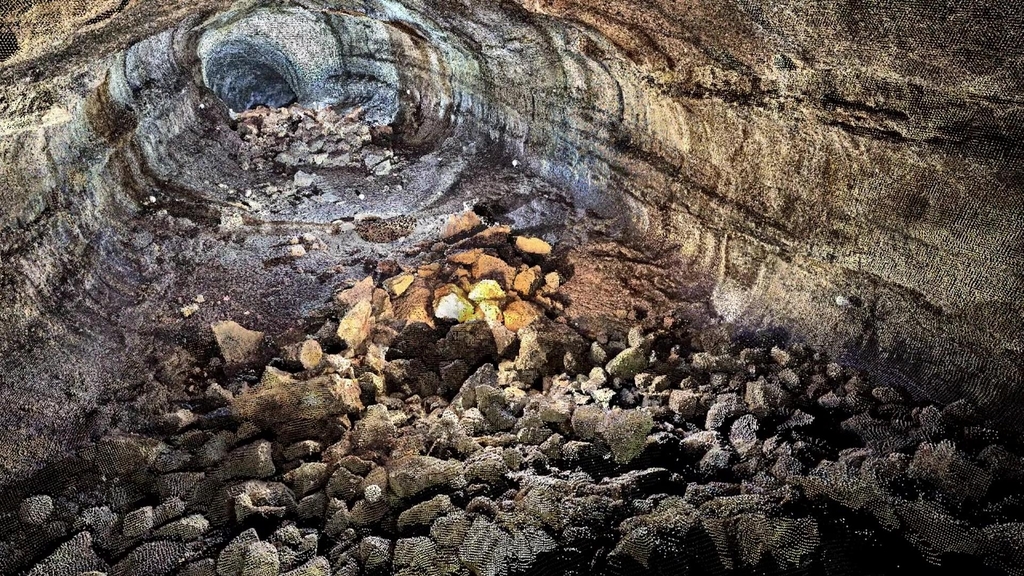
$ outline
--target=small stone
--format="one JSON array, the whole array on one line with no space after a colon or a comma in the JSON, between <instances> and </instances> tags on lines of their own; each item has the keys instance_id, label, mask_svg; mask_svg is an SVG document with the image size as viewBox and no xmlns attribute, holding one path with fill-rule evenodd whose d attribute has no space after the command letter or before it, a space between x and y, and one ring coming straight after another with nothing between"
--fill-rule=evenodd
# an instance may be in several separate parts
<instances>
[{"instance_id":1,"label":"small stone","mask_svg":"<svg viewBox=\"0 0 1024 576\"><path fill-rule=\"evenodd\" d=\"M329 561L324 557L320 556L316 556L294 570L282 573L281 576L331 576L331 569ZM384 162L389 164L387 161Z\"/></svg>"},{"instance_id":2,"label":"small stone","mask_svg":"<svg viewBox=\"0 0 1024 576\"><path fill-rule=\"evenodd\" d=\"M209 521L203 516L199 514L194 514L163 526L155 532L156 537L178 540L187 542L197 540L209 530L210 526Z\"/></svg>"},{"instance_id":3,"label":"small stone","mask_svg":"<svg viewBox=\"0 0 1024 576\"><path fill-rule=\"evenodd\" d=\"M505 327L512 332L517 332L523 328L531 324L543 315L542 311L532 303L524 301L513 301L503 311L503 319Z\"/></svg>"},{"instance_id":4,"label":"small stone","mask_svg":"<svg viewBox=\"0 0 1024 576\"><path fill-rule=\"evenodd\" d=\"M218 407L226 406L233 400L234 396L232 392L224 388L219 383L211 383L206 389L204 395L206 399Z\"/></svg>"},{"instance_id":5,"label":"small stone","mask_svg":"<svg viewBox=\"0 0 1024 576\"><path fill-rule=\"evenodd\" d=\"M238 365L254 360L263 342L264 334L260 332L252 331L245 328L233 321L222 321L211 325L222 356L228 365Z\"/></svg>"},{"instance_id":6,"label":"small stone","mask_svg":"<svg viewBox=\"0 0 1024 576\"><path fill-rule=\"evenodd\" d=\"M370 300L362 300L349 309L338 325L337 335L346 345L351 354L358 353L369 337L374 324L372 316L373 308Z\"/></svg>"},{"instance_id":7,"label":"small stone","mask_svg":"<svg viewBox=\"0 0 1024 576\"><path fill-rule=\"evenodd\" d=\"M54 508L54 504L52 498L47 495L36 495L24 499L19 508L19 518L22 523L33 526L41 526L47 521L53 512Z\"/></svg>"},{"instance_id":8,"label":"small stone","mask_svg":"<svg viewBox=\"0 0 1024 576\"><path fill-rule=\"evenodd\" d=\"M449 513L455 509L450 500L449 496L441 494L431 499L416 505L402 512L398 517L397 524L399 530L408 530L412 528L423 526L429 526L439 517Z\"/></svg>"},{"instance_id":9,"label":"small stone","mask_svg":"<svg viewBox=\"0 0 1024 576\"><path fill-rule=\"evenodd\" d=\"M880 386L873 389L871 393L875 399L884 404L898 404L904 402L901 394L893 388L888 386Z\"/></svg>"},{"instance_id":10,"label":"small stone","mask_svg":"<svg viewBox=\"0 0 1024 576\"><path fill-rule=\"evenodd\" d=\"M535 292L540 285L541 280L537 272L533 269L527 269L517 274L513 283L513 289L523 296L528 297L533 296Z\"/></svg>"},{"instance_id":11,"label":"small stone","mask_svg":"<svg viewBox=\"0 0 1024 576\"><path fill-rule=\"evenodd\" d=\"M624 380L632 380L636 375L644 370L648 368L648 356L642 348L636 347L629 347L618 354L606 365L606 371L613 377L621 378Z\"/></svg>"},{"instance_id":12,"label":"small stone","mask_svg":"<svg viewBox=\"0 0 1024 576\"><path fill-rule=\"evenodd\" d=\"M548 289L553 291L559 289L561 282L561 278L557 272L551 272L545 275L545 287Z\"/></svg>"},{"instance_id":13,"label":"small stone","mask_svg":"<svg viewBox=\"0 0 1024 576\"><path fill-rule=\"evenodd\" d=\"M300 362L305 370L313 370L319 367L323 361L323 350L318 340L308 339L303 342L300 350L299 357Z\"/></svg>"},{"instance_id":14,"label":"small stone","mask_svg":"<svg viewBox=\"0 0 1024 576\"><path fill-rule=\"evenodd\" d=\"M366 501L372 504L376 503L382 500L383 496L383 490L379 484L369 484L363 489L363 494Z\"/></svg>"},{"instance_id":15,"label":"small stone","mask_svg":"<svg viewBox=\"0 0 1024 576\"><path fill-rule=\"evenodd\" d=\"M56 548L54 552L38 563L28 572L28 576L53 576L62 575L75 576L91 570L102 572L108 569L107 565L93 550L91 533L82 531Z\"/></svg>"},{"instance_id":16,"label":"small stone","mask_svg":"<svg viewBox=\"0 0 1024 576\"><path fill-rule=\"evenodd\" d=\"M299 188L305 188L311 186L314 182L315 179L313 175L300 170L295 173L293 181L295 186Z\"/></svg>"},{"instance_id":17,"label":"small stone","mask_svg":"<svg viewBox=\"0 0 1024 576\"><path fill-rule=\"evenodd\" d=\"M480 254L476 259L472 266L472 276L478 280L491 279L497 281L503 288L507 288L513 285L516 274L514 269L501 259L485 254Z\"/></svg>"},{"instance_id":18,"label":"small stone","mask_svg":"<svg viewBox=\"0 0 1024 576\"><path fill-rule=\"evenodd\" d=\"M399 498L408 498L430 489L441 486L445 486L451 489L461 489L466 483L463 473L463 467L460 462L453 460L442 460L427 456L413 456L403 461L391 471L388 477L390 487Z\"/></svg>"},{"instance_id":19,"label":"small stone","mask_svg":"<svg viewBox=\"0 0 1024 576\"><path fill-rule=\"evenodd\" d=\"M483 223L477 214L470 210L451 216L446 223L442 231L442 238L446 239L466 233L470 232L478 228L483 226Z\"/></svg>"},{"instance_id":20,"label":"small stone","mask_svg":"<svg viewBox=\"0 0 1024 576\"><path fill-rule=\"evenodd\" d=\"M552 249L551 245L541 239L537 238L522 236L516 236L515 243L517 248L524 253L545 256L551 253Z\"/></svg>"},{"instance_id":21,"label":"small stone","mask_svg":"<svg viewBox=\"0 0 1024 576\"><path fill-rule=\"evenodd\" d=\"M265 478L273 475L276 470L272 458L272 447L270 442L265 440L260 441L238 448L231 452L222 466L222 470L227 478Z\"/></svg>"},{"instance_id":22,"label":"small stone","mask_svg":"<svg viewBox=\"0 0 1024 576\"><path fill-rule=\"evenodd\" d=\"M414 282L415 278L412 274L404 274L387 279L383 284L385 289L392 294L395 298L402 296Z\"/></svg>"},{"instance_id":23,"label":"small stone","mask_svg":"<svg viewBox=\"0 0 1024 576\"><path fill-rule=\"evenodd\" d=\"M369 536L362 539L357 550L367 571L375 571L387 566L390 561L391 555L391 548L390 541L380 537Z\"/></svg>"},{"instance_id":24,"label":"small stone","mask_svg":"<svg viewBox=\"0 0 1024 576\"><path fill-rule=\"evenodd\" d=\"M300 245L294 245L289 247L289 255L294 258L299 258L305 256L307 252L304 246Z\"/></svg>"},{"instance_id":25,"label":"small stone","mask_svg":"<svg viewBox=\"0 0 1024 576\"><path fill-rule=\"evenodd\" d=\"M280 561L278 548L268 542L254 542L246 547L242 568L238 576L278 576L280 567Z\"/></svg>"},{"instance_id":26,"label":"small stone","mask_svg":"<svg viewBox=\"0 0 1024 576\"><path fill-rule=\"evenodd\" d=\"M506 293L499 284L495 280L485 279L475 284L470 291L468 295L469 300L476 302L481 302L487 300L500 300L506 297Z\"/></svg>"},{"instance_id":27,"label":"small stone","mask_svg":"<svg viewBox=\"0 0 1024 576\"><path fill-rule=\"evenodd\" d=\"M293 460L301 458L308 458L323 451L323 445L319 442L312 440L303 440L290 445L284 450L283 455L286 460Z\"/></svg>"},{"instance_id":28,"label":"small stone","mask_svg":"<svg viewBox=\"0 0 1024 576\"><path fill-rule=\"evenodd\" d=\"M653 419L647 411L632 410L616 410L606 414L599 431L601 437L609 447L616 462L620 464L628 463L643 451L647 437L654 425Z\"/></svg>"},{"instance_id":29,"label":"small stone","mask_svg":"<svg viewBox=\"0 0 1024 576\"><path fill-rule=\"evenodd\" d=\"M155 523L154 509L150 506L146 506L135 510L125 515L122 528L122 534L129 539L133 539L141 537L154 527Z\"/></svg>"},{"instance_id":30,"label":"small stone","mask_svg":"<svg viewBox=\"0 0 1024 576\"><path fill-rule=\"evenodd\" d=\"M296 494L301 497L308 493L321 488L327 479L329 470L327 464L322 462L308 462L302 464L297 468L285 474L283 480L292 487Z\"/></svg>"},{"instance_id":31,"label":"small stone","mask_svg":"<svg viewBox=\"0 0 1024 576\"><path fill-rule=\"evenodd\" d=\"M722 426L727 419L746 413L747 407L737 394L731 393L717 395L714 403L709 409L707 414L705 426L706 430L716 430Z\"/></svg>"}]
</instances>

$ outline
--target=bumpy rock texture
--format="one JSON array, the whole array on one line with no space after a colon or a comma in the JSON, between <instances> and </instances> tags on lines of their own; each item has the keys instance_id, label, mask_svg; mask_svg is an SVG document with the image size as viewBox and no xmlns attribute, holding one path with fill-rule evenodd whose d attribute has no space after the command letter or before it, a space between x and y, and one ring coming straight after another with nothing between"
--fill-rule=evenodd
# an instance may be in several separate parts
<instances>
[{"instance_id":1,"label":"bumpy rock texture","mask_svg":"<svg viewBox=\"0 0 1024 576\"><path fill-rule=\"evenodd\" d=\"M270 377L279 376L281 415L242 414L255 427L315 400L321 417L355 420L359 450L406 451L389 432L406 424L369 409L390 376L411 396L473 399L462 418L467 438L492 427L541 453L583 462L605 456L594 447L607 442L616 465L637 457L641 430L657 423L627 406L615 379L640 381L683 417L709 428L685 438L694 470L709 477L750 460L772 426L794 431L822 419L801 402L804 360L783 347L737 359L723 339L703 334L688 362L696 374L721 375L702 392L644 366L663 351L634 334L609 349L593 327L635 321L695 302L742 331L776 330L779 341L806 341L872 376L814 395L817 407L849 416L828 424L879 454L903 454L864 473L882 484L896 472L949 493L942 506L969 507L1017 458L988 436L1018 433L1024 391L1022 140L1024 8L998 2L836 2L716 0L710 2L357 0L231 3L18 0L0 15L0 385L0 486L5 486L84 446L102 477L157 468L164 511L137 512L127 529L133 536L179 517L189 520L135 549L122 542L121 517L137 495L122 486L80 515L40 499L3 504L62 547L28 553L43 572L72 555L85 560L67 569L130 573L185 563L195 575L221 569L221 559L194 550L202 522L173 508L210 483L251 476L232 498L240 517L330 518L331 537L380 523L394 510L387 476L349 469L367 485L337 484L364 497L349 508L345 498L298 494L278 477L281 457L254 443L255 430L226 424ZM420 572L459 565L495 575L532 566L552 550L548 532L508 530L499 493L445 515L445 534L372 534L327 559L293 532L239 542L226 569L314 573L325 563ZM924 549L979 556L1022 537L1014 500L993 504L980 537L928 532L946 512L908 497L881 505L851 488L842 502L887 526L916 525ZM700 512L716 551L739 545L743 562L798 562L790 542L813 542L822 528L797 517L780 520L738 544L728 534L747 497L710 483L703 494L742 499ZM688 531L693 503L672 501L630 511L617 552L644 566L661 557L650 535L668 525ZM866 455L854 452L804 482L803 447L771 446L771 474L808 493L842 491L850 462L864 466ZM577 390L527 419L518 393L559 372L586 377ZM555 244L556 266L517 250L507 231L468 237L476 217ZM389 317L419 323L389 345L396 363L346 375L346 362L380 356ZM224 320L267 337L246 347L245 361L224 352L209 326ZM342 316L327 303L334 287L368 273L392 283L352 288ZM445 270L432 243L461 244L463 276L435 281ZM504 455L465 465L491 480L524 464ZM477 368L515 353L522 388ZM585 540L604 519L580 519L561 532L559 547ZM770 362L782 367L774 377L730 384L745 367ZM962 441L997 446L969 456L945 437L952 425L964 430ZM220 432L213 438L193 435L169 451L157 439L193 428ZM309 339L329 345L320 362L294 351ZM541 316L561 316L573 327L539 332L533 324ZM484 548L518 541L523 557L490 556ZM472 283L495 280L507 297L476 292ZM444 332L445 316L481 321ZM283 393L293 381L307 384L312 395ZM110 432L148 434L148 442L126 441ZM36 497L38 478L11 493ZM582 411L567 408L579 394L594 403ZM779 406L787 410L785 422L764 422ZM485 346L480 325L501 326ZM847 374L838 365L823 372L830 382ZM534 513L553 522L558 516L539 503ZM472 529L471 546L449 536ZM447 222L468 207L479 216ZM43 468L43 479L73 468Z\"/></svg>"}]
</instances>

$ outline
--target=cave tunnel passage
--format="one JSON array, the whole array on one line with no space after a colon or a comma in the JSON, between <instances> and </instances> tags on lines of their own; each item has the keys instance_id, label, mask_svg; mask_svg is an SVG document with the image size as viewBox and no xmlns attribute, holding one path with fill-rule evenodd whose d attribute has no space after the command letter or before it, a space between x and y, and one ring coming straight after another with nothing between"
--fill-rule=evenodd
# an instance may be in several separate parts
<instances>
[{"instance_id":1,"label":"cave tunnel passage","mask_svg":"<svg viewBox=\"0 0 1024 576\"><path fill-rule=\"evenodd\" d=\"M296 91L287 76L287 64L280 62L281 58L276 58L262 52L255 46L247 43L227 45L206 61L206 70L207 84L228 107L237 112L260 106L276 108L290 105L298 100Z\"/></svg>"}]
</instances>

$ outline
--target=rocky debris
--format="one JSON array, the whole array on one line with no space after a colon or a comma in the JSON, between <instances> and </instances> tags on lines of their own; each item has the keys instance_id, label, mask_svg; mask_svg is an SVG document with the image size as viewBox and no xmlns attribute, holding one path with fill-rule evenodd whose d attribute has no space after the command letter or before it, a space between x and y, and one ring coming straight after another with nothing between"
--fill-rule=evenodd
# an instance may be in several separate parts
<instances>
[{"instance_id":1,"label":"rocky debris","mask_svg":"<svg viewBox=\"0 0 1024 576\"><path fill-rule=\"evenodd\" d=\"M399 162L392 150L371 144L371 127L361 121L361 111L342 116L331 107L315 110L296 105L279 108L259 107L239 113L237 131L243 142L238 154L242 169L261 171L280 170L302 167L311 170L337 168L355 169L378 176L389 175ZM295 182L296 187L305 187L314 183L309 174L300 169L296 173Z\"/></svg>"},{"instance_id":2,"label":"rocky debris","mask_svg":"<svg viewBox=\"0 0 1024 576\"><path fill-rule=\"evenodd\" d=\"M22 501L18 511L18 516L22 523L31 526L36 526L43 525L50 517L54 509L54 504L52 498L47 495L38 495L26 498Z\"/></svg>"},{"instance_id":3,"label":"rocky debris","mask_svg":"<svg viewBox=\"0 0 1024 576\"><path fill-rule=\"evenodd\" d=\"M241 365L256 360L256 356L262 345L264 336L262 332L258 332L246 329L234 321L222 321L210 325L224 361L229 365Z\"/></svg>"},{"instance_id":4,"label":"rocky debris","mask_svg":"<svg viewBox=\"0 0 1024 576\"><path fill-rule=\"evenodd\" d=\"M83 493L81 511L58 497L33 495L18 504L17 521L22 530L1 548L48 551L13 561L22 574L77 574L87 568L115 573L177 573L193 576L384 574L513 574L541 570L548 559L579 553L587 561L669 573L683 564L706 571L821 570L826 529L845 509L871 539L902 534L929 559L946 554L988 554L990 565L1013 566L1021 503L1014 490L1024 471L1018 443L978 424L970 405L940 407L915 402L893 387L873 386L870 375L839 364L801 345L735 346L728 326L639 316L629 330L620 327L628 312L605 324L577 325L561 313L559 291L569 272L556 268L538 244L466 218L418 269L378 264L378 272L335 294L333 316L319 329L289 334L263 372L236 370L259 358L270 339L252 338L249 352L232 357L221 342L224 367L195 388L195 397L176 403L155 420L151 437L122 434L103 438L79 455L94 477L117 481ZM30 536L45 544L22 545Z\"/></svg>"},{"instance_id":5,"label":"rocky debris","mask_svg":"<svg viewBox=\"0 0 1024 576\"><path fill-rule=\"evenodd\" d=\"M61 544L48 556L37 564L28 572L29 576L77 576L83 572L92 571L106 572L109 566L96 553L93 549L93 540L90 532L79 532L67 541Z\"/></svg>"}]
</instances>

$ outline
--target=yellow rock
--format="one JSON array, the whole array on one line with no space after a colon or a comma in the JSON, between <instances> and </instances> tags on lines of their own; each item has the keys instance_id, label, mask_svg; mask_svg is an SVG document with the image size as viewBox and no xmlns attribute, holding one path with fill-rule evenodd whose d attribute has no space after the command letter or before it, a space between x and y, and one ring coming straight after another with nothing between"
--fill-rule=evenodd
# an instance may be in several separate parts
<instances>
[{"instance_id":1,"label":"yellow rock","mask_svg":"<svg viewBox=\"0 0 1024 576\"><path fill-rule=\"evenodd\" d=\"M495 300L483 300L478 303L477 316L480 319L492 322L501 323L503 322L503 315L499 301Z\"/></svg>"},{"instance_id":2,"label":"yellow rock","mask_svg":"<svg viewBox=\"0 0 1024 576\"><path fill-rule=\"evenodd\" d=\"M505 326L510 330L514 332L532 323L542 314L541 310L531 303L524 301L516 301L511 303L505 308L503 313Z\"/></svg>"},{"instance_id":3,"label":"yellow rock","mask_svg":"<svg viewBox=\"0 0 1024 576\"><path fill-rule=\"evenodd\" d=\"M415 278L412 274L403 274L389 279L384 282L385 287L393 296L398 297L405 293L405 292L412 284Z\"/></svg>"},{"instance_id":4,"label":"yellow rock","mask_svg":"<svg viewBox=\"0 0 1024 576\"><path fill-rule=\"evenodd\" d=\"M357 353L369 336L372 329L372 303L368 300L363 300L355 305L340 322L337 331L337 336L345 342L348 348L345 355L349 356Z\"/></svg>"},{"instance_id":5,"label":"yellow rock","mask_svg":"<svg viewBox=\"0 0 1024 576\"><path fill-rule=\"evenodd\" d=\"M550 272L545 277L545 284L548 289L552 290L556 290L559 288L561 281L559 274L556 272Z\"/></svg>"},{"instance_id":6,"label":"yellow rock","mask_svg":"<svg viewBox=\"0 0 1024 576\"><path fill-rule=\"evenodd\" d=\"M498 282L490 279L486 279L481 281L474 285L468 295L469 299L475 302L481 302L485 300L499 300L505 298L506 294Z\"/></svg>"},{"instance_id":7,"label":"yellow rock","mask_svg":"<svg viewBox=\"0 0 1024 576\"><path fill-rule=\"evenodd\" d=\"M299 357L301 363L306 370L313 370L319 367L323 361L323 353L322 348L318 341L310 339L303 342L301 347Z\"/></svg>"},{"instance_id":8,"label":"yellow rock","mask_svg":"<svg viewBox=\"0 0 1024 576\"><path fill-rule=\"evenodd\" d=\"M550 254L552 250L551 245L541 239L532 237L518 236L515 241L517 248L521 251L528 254L542 255L542 256Z\"/></svg>"}]
</instances>

